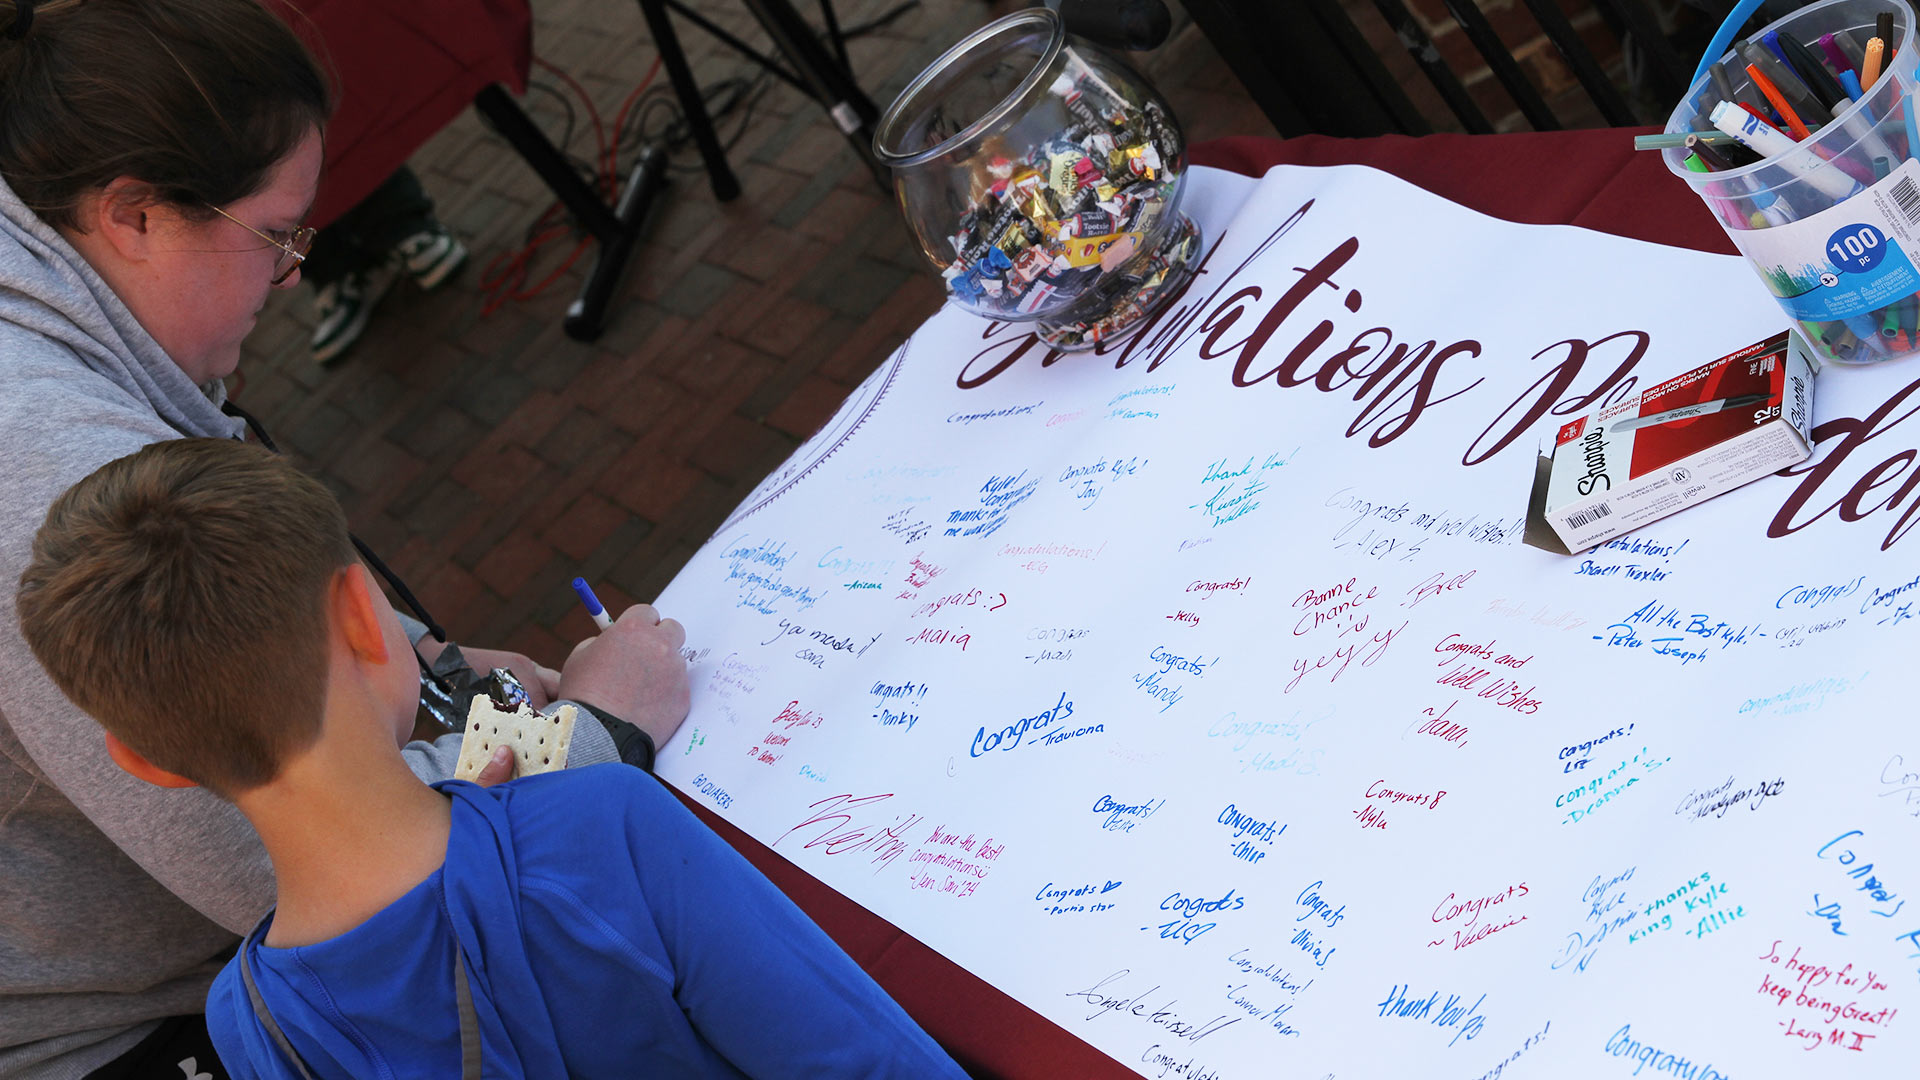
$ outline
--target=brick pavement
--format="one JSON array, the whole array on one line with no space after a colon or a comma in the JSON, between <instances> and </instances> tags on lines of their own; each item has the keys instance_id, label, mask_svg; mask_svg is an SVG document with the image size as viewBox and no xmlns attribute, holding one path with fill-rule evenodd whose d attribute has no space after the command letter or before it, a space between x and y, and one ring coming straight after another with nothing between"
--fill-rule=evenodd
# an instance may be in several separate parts
<instances>
[{"instance_id":1,"label":"brick pavement","mask_svg":"<svg viewBox=\"0 0 1920 1080\"><path fill-rule=\"evenodd\" d=\"M727 204L714 201L691 146L682 151L600 341L583 345L561 335L560 315L577 291L586 259L541 296L483 315L479 268L518 243L551 199L529 169L468 112L424 146L410 162L474 256L463 275L432 296L398 286L383 301L359 346L326 370L309 360L310 291L277 294L247 346L235 397L341 497L356 531L389 561L457 640L516 649L555 667L591 628L566 583L577 574L592 580L610 608L655 596L734 506L942 301L939 282L921 261L894 207L816 105L776 81L740 128L738 112L719 125L745 193ZM637 7L614 0L537 0L535 52L581 81L609 122L656 56ZM1195 28L1181 27L1163 48L1139 58L1195 139L1273 132ZM1021 4L926 0L899 20L849 45L856 78L881 107L923 66L966 31ZM703 87L751 71L744 62L683 21L679 35ZM735 0L703 0L700 11L752 44L766 39ZM892 7L894 0L840 0L841 24L852 26ZM552 133L563 124L550 96L530 93L525 106ZM571 151L590 153L592 134L576 125Z\"/></svg>"}]
</instances>

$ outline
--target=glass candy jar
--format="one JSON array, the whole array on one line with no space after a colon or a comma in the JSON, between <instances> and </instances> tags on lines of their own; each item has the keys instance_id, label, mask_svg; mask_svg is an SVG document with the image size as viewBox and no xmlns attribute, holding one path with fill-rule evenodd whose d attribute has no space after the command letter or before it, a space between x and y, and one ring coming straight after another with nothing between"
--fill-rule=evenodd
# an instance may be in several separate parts
<instances>
[{"instance_id":1,"label":"glass candy jar","mask_svg":"<svg viewBox=\"0 0 1920 1080\"><path fill-rule=\"evenodd\" d=\"M1191 276L1201 240L1195 225L1178 211L1186 160L1184 139L1170 111L1147 82L1115 57L1068 36L1057 12L1034 7L1000 19L973 32L922 72L885 111L875 135L874 152L892 171L900 206L924 254L942 273L951 301L984 317L1002 321L1037 321L1041 338L1058 349L1083 349L1114 340L1140 325L1176 294Z\"/></svg>"}]
</instances>

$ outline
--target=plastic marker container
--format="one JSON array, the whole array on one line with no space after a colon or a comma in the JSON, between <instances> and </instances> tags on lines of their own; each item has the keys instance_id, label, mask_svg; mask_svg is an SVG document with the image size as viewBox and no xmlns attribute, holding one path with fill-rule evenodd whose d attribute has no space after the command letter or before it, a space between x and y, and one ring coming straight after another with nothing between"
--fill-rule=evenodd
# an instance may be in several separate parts
<instances>
[{"instance_id":1,"label":"plastic marker container","mask_svg":"<svg viewBox=\"0 0 1920 1080\"><path fill-rule=\"evenodd\" d=\"M1920 160L1920 125L1916 125L1913 96L1917 62L1912 10L1898 0L1829 0L1794 11L1748 39L1758 44L1769 31L1787 34L1827 57L1817 44L1826 34L1864 46L1874 34L1876 15L1893 13L1893 60L1857 100L1841 100L1835 114L1801 117L1813 133L1796 143L1785 122L1770 127L1738 103L1767 100L1748 73L1749 57L1730 50L1720 58L1734 94L1729 100L1705 75L1692 86L1665 126L1670 133L1718 130L1737 134L1765 159L1728 171L1700 172L1688 167L1683 147L1661 151L1668 168L1700 195L1820 358L1849 363L1875 362L1920 353Z\"/></svg>"}]
</instances>

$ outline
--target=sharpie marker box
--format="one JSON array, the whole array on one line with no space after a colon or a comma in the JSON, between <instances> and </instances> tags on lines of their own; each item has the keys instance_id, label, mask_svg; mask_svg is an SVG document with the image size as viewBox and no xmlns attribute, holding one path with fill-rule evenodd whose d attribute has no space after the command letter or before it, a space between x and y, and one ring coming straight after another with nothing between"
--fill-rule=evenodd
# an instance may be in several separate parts
<instances>
[{"instance_id":1,"label":"sharpie marker box","mask_svg":"<svg viewBox=\"0 0 1920 1080\"><path fill-rule=\"evenodd\" d=\"M1819 362L1797 331L1786 331L1561 426L1551 458L1539 459L1524 541L1532 545L1565 554L1582 551L1803 460L1810 455L1812 384Z\"/></svg>"}]
</instances>

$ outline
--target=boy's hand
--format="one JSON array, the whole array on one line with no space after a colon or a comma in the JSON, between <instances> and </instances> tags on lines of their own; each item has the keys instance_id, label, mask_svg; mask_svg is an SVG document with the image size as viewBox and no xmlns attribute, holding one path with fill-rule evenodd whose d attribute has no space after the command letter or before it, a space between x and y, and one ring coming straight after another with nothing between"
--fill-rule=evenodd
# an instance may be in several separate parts
<instances>
[{"instance_id":1,"label":"boy's hand","mask_svg":"<svg viewBox=\"0 0 1920 1080\"><path fill-rule=\"evenodd\" d=\"M510 747L506 745L496 747L488 764L483 767L475 778L475 783L484 788L513 779L516 772L516 762Z\"/></svg>"},{"instance_id":2,"label":"boy's hand","mask_svg":"<svg viewBox=\"0 0 1920 1080\"><path fill-rule=\"evenodd\" d=\"M678 652L685 642L685 630L675 619L662 620L651 605L642 604L629 608L608 629L576 646L560 674L557 697L590 703L645 730L657 746L663 746L684 720L690 706L690 685L685 661Z\"/></svg>"}]
</instances>

